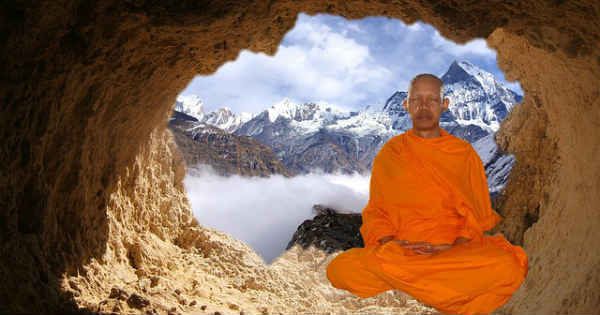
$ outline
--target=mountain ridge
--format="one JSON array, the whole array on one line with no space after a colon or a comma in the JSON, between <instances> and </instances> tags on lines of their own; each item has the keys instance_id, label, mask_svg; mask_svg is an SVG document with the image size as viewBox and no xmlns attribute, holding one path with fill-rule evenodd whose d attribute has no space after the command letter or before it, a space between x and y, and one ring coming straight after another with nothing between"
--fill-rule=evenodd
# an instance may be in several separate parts
<instances>
[{"instance_id":1,"label":"mountain ridge","mask_svg":"<svg viewBox=\"0 0 600 315\"><path fill-rule=\"evenodd\" d=\"M407 92L398 90L391 94L384 103L369 104L357 110L345 109L326 102L311 102L297 103L287 97L258 113L237 115L223 109L205 113L199 98L189 98L186 106L176 105L191 112L200 107L199 121L216 126L236 135L250 137L270 147L293 175L306 174L317 168L328 172L355 173L366 174L370 172L374 157L384 143L394 136L404 132L412 127L410 116L403 108L402 101L407 98ZM492 139L501 122L522 97L498 82L492 74L467 61L454 60L441 78L444 83L444 96L450 98L450 105L440 118L440 127L471 144L481 157L486 151L491 158L486 163L486 173L490 179L488 184L492 195L496 195L506 182L510 170L514 164L514 156L503 157L492 140L478 141L491 135ZM214 117L222 117L221 121Z\"/></svg>"}]
</instances>

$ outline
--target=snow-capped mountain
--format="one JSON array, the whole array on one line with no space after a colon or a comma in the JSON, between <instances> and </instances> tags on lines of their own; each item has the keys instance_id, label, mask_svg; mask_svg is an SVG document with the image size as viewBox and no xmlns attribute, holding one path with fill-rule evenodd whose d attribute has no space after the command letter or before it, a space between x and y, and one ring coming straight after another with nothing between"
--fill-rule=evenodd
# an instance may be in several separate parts
<instances>
[{"instance_id":1,"label":"snow-capped mountain","mask_svg":"<svg viewBox=\"0 0 600 315\"><path fill-rule=\"evenodd\" d=\"M492 133L471 144L480 157L485 168L489 191L492 198L496 196L504 188L511 170L514 165L515 161L514 155L508 154L502 154L499 150L494 138L495 133Z\"/></svg>"},{"instance_id":2,"label":"snow-capped mountain","mask_svg":"<svg viewBox=\"0 0 600 315\"><path fill-rule=\"evenodd\" d=\"M195 95L179 95L175 105L175 111L176 111L186 114L195 118L201 123L217 127L229 133L231 133L238 129L241 125L253 118L252 113L243 112L237 115L232 112L230 108L224 107L218 109L207 113L204 110L204 104L200 97Z\"/></svg>"},{"instance_id":3,"label":"snow-capped mountain","mask_svg":"<svg viewBox=\"0 0 600 315\"><path fill-rule=\"evenodd\" d=\"M219 116L215 113L208 118L208 114L198 117L201 122L213 122L215 126L229 126L228 131L237 135L251 137L271 147L274 152L294 175L320 169L326 172L369 173L374 157L384 143L392 137L412 128L412 122L409 115L402 106L402 101L407 98L407 91L396 91L383 103L370 104L358 110L351 110L324 102L314 102L300 103L287 98L254 115L238 116L236 123L231 123L236 116L229 111L225 112ZM492 138L499 127L499 123L504 119L516 103L521 102L521 97L501 84L489 73L466 61L454 61L441 78L444 83L444 94L451 99L449 109L443 113L440 119L440 126L450 133L471 143L482 158L486 167L489 188L492 193L498 192L504 185L514 161L513 156L504 156L499 153ZM193 99L188 102L197 105L182 108L189 108L190 112L203 112L201 102Z\"/></svg>"},{"instance_id":4,"label":"snow-capped mountain","mask_svg":"<svg viewBox=\"0 0 600 315\"><path fill-rule=\"evenodd\" d=\"M392 96L388 98L383 109L389 116L393 118L392 128L396 130L409 130L412 126L412 121L410 120L409 113L404 110L402 103L408 96L407 92L396 91Z\"/></svg>"},{"instance_id":5,"label":"snow-capped mountain","mask_svg":"<svg viewBox=\"0 0 600 315\"><path fill-rule=\"evenodd\" d=\"M187 172L193 174L201 170L204 165L210 165L213 170L221 176L239 175L244 176L259 176L264 177L279 174L289 178L290 174L281 161L273 152L271 148L251 138L232 134L212 125L201 122L196 118L175 110L167 126L172 133L185 161Z\"/></svg>"},{"instance_id":6,"label":"snow-capped mountain","mask_svg":"<svg viewBox=\"0 0 600 315\"><path fill-rule=\"evenodd\" d=\"M205 115L204 110L204 104L200 97L196 95L178 95L175 106L175 111L191 116L199 120Z\"/></svg>"},{"instance_id":7,"label":"snow-capped mountain","mask_svg":"<svg viewBox=\"0 0 600 315\"><path fill-rule=\"evenodd\" d=\"M493 132L497 131L500 123L506 116L515 104L520 102L522 98L517 94L496 81L492 74L481 69L467 61L454 61L451 65L448 70L441 78L444 84L444 92L445 96L450 98L449 112L460 125L476 125Z\"/></svg>"},{"instance_id":8,"label":"snow-capped mountain","mask_svg":"<svg viewBox=\"0 0 600 315\"><path fill-rule=\"evenodd\" d=\"M449 109L440 116L440 126L452 134L472 143L490 133L494 133L498 130L500 122L504 119L513 106L521 101L522 97L495 80L492 74L481 69L467 61L454 61L446 72L441 78L444 84L444 95L450 99ZM406 131L413 126L409 116L402 106L402 101L408 97L407 92L397 91L387 100L383 109L392 119L392 126L394 130Z\"/></svg>"}]
</instances>

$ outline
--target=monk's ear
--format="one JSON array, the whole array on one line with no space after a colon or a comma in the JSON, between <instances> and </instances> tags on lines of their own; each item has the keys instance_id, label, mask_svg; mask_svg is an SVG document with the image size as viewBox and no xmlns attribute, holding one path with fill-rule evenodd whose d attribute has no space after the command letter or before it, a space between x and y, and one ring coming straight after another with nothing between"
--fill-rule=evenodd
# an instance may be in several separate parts
<instances>
[{"instance_id":1,"label":"monk's ear","mask_svg":"<svg viewBox=\"0 0 600 315\"><path fill-rule=\"evenodd\" d=\"M404 108L405 111L408 112L407 105L407 99L404 99L402 102L402 104Z\"/></svg>"}]
</instances>

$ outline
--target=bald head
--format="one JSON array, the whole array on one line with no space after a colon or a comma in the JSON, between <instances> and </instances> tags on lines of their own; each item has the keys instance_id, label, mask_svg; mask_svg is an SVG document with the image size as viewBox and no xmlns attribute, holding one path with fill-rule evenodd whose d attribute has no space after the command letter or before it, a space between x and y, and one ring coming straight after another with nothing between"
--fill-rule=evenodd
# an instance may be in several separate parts
<instances>
[{"instance_id":1,"label":"bald head","mask_svg":"<svg viewBox=\"0 0 600 315\"><path fill-rule=\"evenodd\" d=\"M434 75L429 73L421 73L412 78L409 84L408 89L408 98L410 98L410 94L413 86L417 81L422 80L431 80L436 82L439 84L440 94L440 99L442 100L444 99L443 94L443 83L441 79ZM443 107L443 102L442 105Z\"/></svg>"},{"instance_id":2,"label":"bald head","mask_svg":"<svg viewBox=\"0 0 600 315\"><path fill-rule=\"evenodd\" d=\"M423 131L427 130L431 131L435 129L434 134L438 132L436 128L439 128L439 119L444 111L447 110L450 100L443 97L443 83L439 78L432 74L424 73L416 76L410 81L408 97L402 101L405 110L410 114L414 129Z\"/></svg>"}]
</instances>

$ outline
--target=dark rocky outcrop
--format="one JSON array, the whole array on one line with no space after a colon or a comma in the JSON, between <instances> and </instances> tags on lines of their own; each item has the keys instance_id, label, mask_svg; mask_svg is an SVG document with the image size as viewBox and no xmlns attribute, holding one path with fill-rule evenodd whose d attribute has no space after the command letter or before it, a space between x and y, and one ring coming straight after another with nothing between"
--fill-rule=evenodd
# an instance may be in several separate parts
<instances>
[{"instance_id":1,"label":"dark rocky outcrop","mask_svg":"<svg viewBox=\"0 0 600 315\"><path fill-rule=\"evenodd\" d=\"M313 211L318 214L312 219L304 221L297 229L292 238L285 249L290 249L294 244L299 244L304 248L314 245L315 247L320 248L330 253L340 250L346 250L355 247L364 247L364 243L359 230L362 224L362 218L360 213L342 213L332 208L317 204L313 206Z\"/></svg>"}]
</instances>

